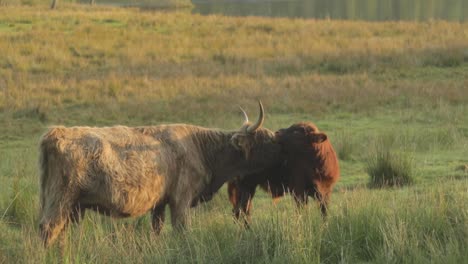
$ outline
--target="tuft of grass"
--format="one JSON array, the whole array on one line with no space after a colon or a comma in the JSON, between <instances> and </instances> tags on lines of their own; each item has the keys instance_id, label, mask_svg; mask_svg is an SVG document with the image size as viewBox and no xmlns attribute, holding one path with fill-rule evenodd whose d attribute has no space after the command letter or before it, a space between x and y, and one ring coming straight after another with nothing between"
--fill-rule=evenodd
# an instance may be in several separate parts
<instances>
[{"instance_id":1,"label":"tuft of grass","mask_svg":"<svg viewBox=\"0 0 468 264\"><path fill-rule=\"evenodd\" d=\"M350 132L346 131L342 131L337 134L335 138L337 139L333 141L333 143L334 147L340 160L351 160L353 156L353 154L357 147L357 145L352 134Z\"/></svg>"},{"instance_id":2,"label":"tuft of grass","mask_svg":"<svg viewBox=\"0 0 468 264\"><path fill-rule=\"evenodd\" d=\"M390 148L388 143L382 142L378 143L374 150L370 152L366 162L366 171L370 177L369 186L373 188L392 187L399 187L412 184L414 181L414 165L413 158L407 153L400 151L395 151Z\"/></svg>"}]
</instances>

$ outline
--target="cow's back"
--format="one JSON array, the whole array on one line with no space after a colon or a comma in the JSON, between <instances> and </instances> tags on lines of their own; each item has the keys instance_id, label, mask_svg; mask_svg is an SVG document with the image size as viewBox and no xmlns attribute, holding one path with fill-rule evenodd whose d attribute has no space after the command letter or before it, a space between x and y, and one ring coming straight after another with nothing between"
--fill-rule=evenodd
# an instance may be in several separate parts
<instances>
[{"instance_id":1,"label":"cow's back","mask_svg":"<svg viewBox=\"0 0 468 264\"><path fill-rule=\"evenodd\" d=\"M168 179L166 177L170 164L160 161L170 155L159 141L150 136L144 135L132 128L117 126L115 127L96 128L88 127L56 127L49 130L44 136L41 142L42 152L49 156L48 159L54 159L55 167L60 166L60 170L64 171L65 184L77 186L80 191L79 201L85 206L106 208L111 214L120 215L141 215L148 211L164 194Z\"/></svg>"}]
</instances>

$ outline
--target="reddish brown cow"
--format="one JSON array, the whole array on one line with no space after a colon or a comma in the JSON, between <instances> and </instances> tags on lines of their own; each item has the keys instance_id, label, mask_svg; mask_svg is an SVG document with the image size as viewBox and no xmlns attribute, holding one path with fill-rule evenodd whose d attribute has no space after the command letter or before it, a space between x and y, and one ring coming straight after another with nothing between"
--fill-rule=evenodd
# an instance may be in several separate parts
<instances>
[{"instance_id":1,"label":"reddish brown cow","mask_svg":"<svg viewBox=\"0 0 468 264\"><path fill-rule=\"evenodd\" d=\"M321 132L313 123L307 122L302 122L293 125L286 129L281 129L276 132L276 139L282 146L283 160L272 167L250 176L241 178L236 178L228 183L228 192L230 200L233 205L233 213L238 220L243 214L247 217L243 219L244 223L248 226L248 218L250 214L252 199L255 193L256 188L259 184L263 190L267 191L275 198L282 197L287 190L292 193L298 207L302 206L308 202L308 195L318 200L321 210L322 216L327 216L327 206L329 202L333 186L339 180L339 168L337 156L327 135Z\"/></svg>"}]
</instances>

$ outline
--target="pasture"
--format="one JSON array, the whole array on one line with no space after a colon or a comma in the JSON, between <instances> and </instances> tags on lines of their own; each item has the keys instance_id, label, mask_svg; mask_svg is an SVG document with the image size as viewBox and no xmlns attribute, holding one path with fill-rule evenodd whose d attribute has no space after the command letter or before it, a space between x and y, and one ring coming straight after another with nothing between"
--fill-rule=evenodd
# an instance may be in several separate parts
<instances>
[{"instance_id":1,"label":"pasture","mask_svg":"<svg viewBox=\"0 0 468 264\"><path fill-rule=\"evenodd\" d=\"M0 11L0 263L58 263L60 254L56 248L43 250L38 232L38 141L48 126L56 124L97 126L122 125L148 125L166 123L187 123L235 130L242 122L238 104L255 116L257 99L262 99L267 114L264 126L275 130L299 121L313 121L329 136L340 158L341 178L333 193L328 221L322 222L319 211L313 204L301 212L296 211L292 199L287 197L274 204L262 190L255 196L251 230L247 231L233 221L225 187L211 201L192 210L192 227L184 233L174 233L168 223L159 237L151 233L149 215L138 219L115 220L89 212L82 223L67 231L64 261L72 263L409 263L460 263L468 258L468 87L468 24L442 21L414 22L374 22L245 17L201 16L185 11L152 11L61 3L57 11L49 11L47 3L32 6L6 5ZM369 189L366 168L378 150L382 148L407 161L414 183L401 188Z\"/></svg>"}]
</instances>

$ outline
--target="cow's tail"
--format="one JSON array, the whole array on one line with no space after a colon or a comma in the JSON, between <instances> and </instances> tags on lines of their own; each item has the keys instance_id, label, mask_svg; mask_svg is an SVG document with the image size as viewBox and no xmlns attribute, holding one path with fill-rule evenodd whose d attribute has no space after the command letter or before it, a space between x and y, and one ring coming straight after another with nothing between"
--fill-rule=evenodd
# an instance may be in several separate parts
<instances>
[{"instance_id":1,"label":"cow's tail","mask_svg":"<svg viewBox=\"0 0 468 264\"><path fill-rule=\"evenodd\" d=\"M48 155L42 140L41 141L39 149L39 173L40 179L39 177L40 195L39 206L40 214L42 217L42 211L44 207L45 197L45 190L44 185L46 182L48 170Z\"/></svg>"},{"instance_id":2,"label":"cow's tail","mask_svg":"<svg viewBox=\"0 0 468 264\"><path fill-rule=\"evenodd\" d=\"M60 139L60 135L63 130L60 128L52 128L41 139L39 147L39 163L40 179L39 177L40 195L39 205L40 229L41 235L45 245L48 245L49 241L54 240L60 229L62 229L65 223L61 221L62 217L61 199L65 190L62 189L64 185L63 183L64 179L63 174L61 176L63 163L61 152Z\"/></svg>"},{"instance_id":3,"label":"cow's tail","mask_svg":"<svg viewBox=\"0 0 468 264\"><path fill-rule=\"evenodd\" d=\"M57 154L57 150L59 143L59 138L57 135L61 128L51 128L46 134L42 136L39 147L39 168L40 176L39 180L40 192L40 212L42 213L46 206L46 199L48 191L47 190L49 185L52 184L51 180L55 180L56 181L61 179L52 179L50 178L54 178L50 164L51 159Z\"/></svg>"}]
</instances>

